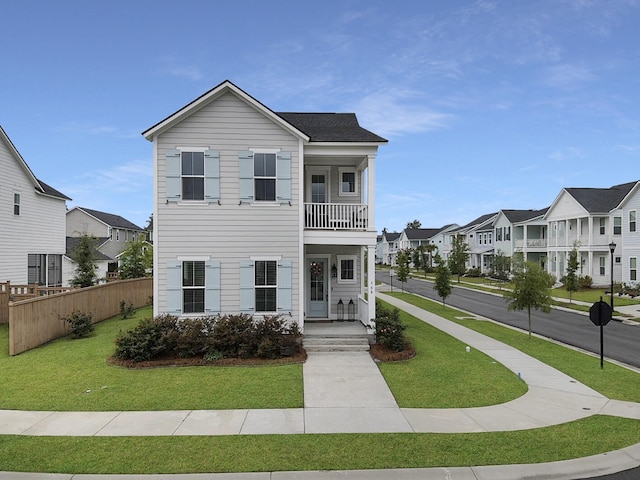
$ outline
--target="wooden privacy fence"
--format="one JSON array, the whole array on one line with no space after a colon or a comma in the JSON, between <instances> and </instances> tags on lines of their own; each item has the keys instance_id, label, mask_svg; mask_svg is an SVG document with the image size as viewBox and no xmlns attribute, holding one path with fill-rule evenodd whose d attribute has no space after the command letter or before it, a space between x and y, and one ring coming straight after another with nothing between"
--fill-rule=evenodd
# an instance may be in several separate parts
<instances>
[{"instance_id":1,"label":"wooden privacy fence","mask_svg":"<svg viewBox=\"0 0 640 480\"><path fill-rule=\"evenodd\" d=\"M68 331L66 323L60 319L70 316L74 311L91 314L93 323L97 323L120 313L120 302L124 301L133 305L135 309L148 304L152 296L152 278L143 278L110 282L106 284L74 290L61 294L45 296L9 303L9 345L10 355L15 355L37 347L55 339L66 335Z\"/></svg>"},{"instance_id":2,"label":"wooden privacy fence","mask_svg":"<svg viewBox=\"0 0 640 480\"><path fill-rule=\"evenodd\" d=\"M44 287L37 284L19 285L13 285L9 282L0 282L0 324L5 324L9 323L9 303L37 297L45 295L51 295L66 292L71 290L75 287Z\"/></svg>"}]
</instances>

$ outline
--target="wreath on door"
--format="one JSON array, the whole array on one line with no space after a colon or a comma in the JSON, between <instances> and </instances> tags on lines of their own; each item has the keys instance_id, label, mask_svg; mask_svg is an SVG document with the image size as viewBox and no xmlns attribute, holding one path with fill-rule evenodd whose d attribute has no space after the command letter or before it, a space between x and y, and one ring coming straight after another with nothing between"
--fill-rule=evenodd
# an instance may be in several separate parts
<instances>
[{"instance_id":1,"label":"wreath on door","mask_svg":"<svg viewBox=\"0 0 640 480\"><path fill-rule=\"evenodd\" d=\"M316 262L312 262L310 268L311 274L314 276L321 276L323 273L323 265L320 263Z\"/></svg>"}]
</instances>

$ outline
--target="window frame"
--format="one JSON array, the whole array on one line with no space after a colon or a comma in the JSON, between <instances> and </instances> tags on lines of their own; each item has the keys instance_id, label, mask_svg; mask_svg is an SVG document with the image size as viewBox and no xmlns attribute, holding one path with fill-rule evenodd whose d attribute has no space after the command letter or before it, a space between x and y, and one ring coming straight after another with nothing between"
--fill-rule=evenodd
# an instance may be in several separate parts
<instances>
[{"instance_id":1,"label":"window frame","mask_svg":"<svg viewBox=\"0 0 640 480\"><path fill-rule=\"evenodd\" d=\"M351 284L356 283L357 279L357 255L337 255L336 258L338 266L338 273L337 282L340 284ZM352 261L352 278L345 277L345 273L349 271L348 269L343 269L342 261Z\"/></svg>"},{"instance_id":2,"label":"window frame","mask_svg":"<svg viewBox=\"0 0 640 480\"><path fill-rule=\"evenodd\" d=\"M186 147L184 148L179 148L180 156L180 199L182 202L193 203L203 203L206 197L205 186L206 186L205 155L208 149L204 147ZM193 155L194 153L202 154L202 173L193 173L184 174L184 160L183 155L190 154L192 155L191 161L193 167ZM194 180L199 180L198 184L201 184L202 198L185 198L185 179ZM192 190L195 192L195 188Z\"/></svg>"},{"instance_id":3,"label":"window frame","mask_svg":"<svg viewBox=\"0 0 640 480\"><path fill-rule=\"evenodd\" d=\"M600 256L599 259L599 272L600 276L602 276L606 275L606 257L604 256Z\"/></svg>"},{"instance_id":4,"label":"window frame","mask_svg":"<svg viewBox=\"0 0 640 480\"><path fill-rule=\"evenodd\" d=\"M202 260L181 260L181 288L182 310L182 314L187 315L204 315L206 310L206 261ZM187 292L195 292L200 290L202 310L188 309L185 307L192 304L197 305L197 302L192 298L188 304L186 297ZM197 276L196 265L200 267L201 265L201 284L196 284L198 279ZM187 264L192 264L191 272L192 272L191 278L187 279ZM192 285L187 284L185 285L186 280L191 281Z\"/></svg>"},{"instance_id":5,"label":"window frame","mask_svg":"<svg viewBox=\"0 0 640 480\"><path fill-rule=\"evenodd\" d=\"M599 234L602 235L606 235L606 217L600 217L599 222Z\"/></svg>"},{"instance_id":6,"label":"window frame","mask_svg":"<svg viewBox=\"0 0 640 480\"><path fill-rule=\"evenodd\" d=\"M278 197L278 151L274 150L251 150L253 154L252 164L253 162L253 201L260 204L272 204L277 203ZM268 181L273 183L273 199L258 199L258 191L257 184L258 180L264 182ZM256 175L256 161L258 156L265 156L264 160L265 164L265 175ZM267 171L266 156L268 155L273 156L274 167L273 176L269 175L266 175Z\"/></svg>"},{"instance_id":7,"label":"window frame","mask_svg":"<svg viewBox=\"0 0 640 480\"><path fill-rule=\"evenodd\" d=\"M634 210L630 210L628 215L629 223L629 232L633 233L637 231L637 212L634 208Z\"/></svg>"},{"instance_id":8,"label":"window frame","mask_svg":"<svg viewBox=\"0 0 640 480\"><path fill-rule=\"evenodd\" d=\"M629 260L629 275L630 281L637 281L637 257L630 257Z\"/></svg>"},{"instance_id":9,"label":"window frame","mask_svg":"<svg viewBox=\"0 0 640 480\"><path fill-rule=\"evenodd\" d=\"M21 214L21 194L18 192L14 192L13 197L13 215L16 216L20 216Z\"/></svg>"},{"instance_id":10,"label":"window frame","mask_svg":"<svg viewBox=\"0 0 640 480\"><path fill-rule=\"evenodd\" d=\"M339 173L338 178L339 185L338 186L338 192L339 196L359 196L358 181L358 170L354 167L340 167L338 170ZM343 174L353 174L353 191L344 191L343 187L345 183L343 180Z\"/></svg>"},{"instance_id":11,"label":"window frame","mask_svg":"<svg viewBox=\"0 0 640 480\"><path fill-rule=\"evenodd\" d=\"M615 216L614 215L613 220L612 229L613 235L622 235L622 216Z\"/></svg>"},{"instance_id":12,"label":"window frame","mask_svg":"<svg viewBox=\"0 0 640 480\"><path fill-rule=\"evenodd\" d=\"M254 286L254 312L257 314L274 314L278 312L278 260L271 258L257 258L252 259L254 264ZM258 295L260 291L264 292L273 291L273 309L267 309L267 307L272 306L266 303L271 300L265 296L259 300ZM258 278L259 270L262 265L264 268L264 284L258 284ZM273 274L275 278L269 284L269 265L272 264ZM261 301L266 309L259 309L259 301Z\"/></svg>"}]
</instances>

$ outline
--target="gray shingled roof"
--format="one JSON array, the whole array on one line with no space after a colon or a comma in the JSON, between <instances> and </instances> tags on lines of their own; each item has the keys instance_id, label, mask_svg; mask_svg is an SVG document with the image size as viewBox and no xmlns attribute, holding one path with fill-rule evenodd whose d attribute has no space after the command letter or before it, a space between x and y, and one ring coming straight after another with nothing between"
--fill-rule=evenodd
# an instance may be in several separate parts
<instances>
[{"instance_id":1,"label":"gray shingled roof","mask_svg":"<svg viewBox=\"0 0 640 480\"><path fill-rule=\"evenodd\" d=\"M66 200L70 200L72 199L68 197L60 192L39 179L37 179L37 180L45 194L58 198Z\"/></svg>"},{"instance_id":2,"label":"gray shingled roof","mask_svg":"<svg viewBox=\"0 0 640 480\"><path fill-rule=\"evenodd\" d=\"M522 222L533 219L537 217L542 216L548 211L548 207L540 210L502 210L502 212L508 220L512 223L517 223Z\"/></svg>"},{"instance_id":3,"label":"gray shingled roof","mask_svg":"<svg viewBox=\"0 0 640 480\"><path fill-rule=\"evenodd\" d=\"M74 250L79 244L81 237L66 237L66 254L69 258L73 257ZM105 243L109 238L97 238L95 253L96 260L102 260L113 261L113 259L104 254L97 249L97 247Z\"/></svg>"},{"instance_id":4,"label":"gray shingled roof","mask_svg":"<svg viewBox=\"0 0 640 480\"><path fill-rule=\"evenodd\" d=\"M454 231L454 232L470 228L471 227L482 224L494 216L497 215L497 212L493 212L495 213L486 214L479 217L465 225L455 230Z\"/></svg>"},{"instance_id":5,"label":"gray shingled roof","mask_svg":"<svg viewBox=\"0 0 640 480\"><path fill-rule=\"evenodd\" d=\"M309 136L312 142L361 142L386 143L387 140L361 127L354 113L307 113L285 112L274 112L297 129Z\"/></svg>"},{"instance_id":6,"label":"gray shingled roof","mask_svg":"<svg viewBox=\"0 0 640 480\"><path fill-rule=\"evenodd\" d=\"M393 232L394 233L387 232L385 235L387 242L396 240L400 237L401 233Z\"/></svg>"},{"instance_id":7,"label":"gray shingled roof","mask_svg":"<svg viewBox=\"0 0 640 480\"><path fill-rule=\"evenodd\" d=\"M416 229L405 229L405 232L409 240L427 240L438 234L442 229L440 228L420 228Z\"/></svg>"},{"instance_id":8,"label":"gray shingled roof","mask_svg":"<svg viewBox=\"0 0 640 480\"><path fill-rule=\"evenodd\" d=\"M566 188L564 189L590 213L607 213L617 207L631 190L639 181L627 183L613 186L609 188Z\"/></svg>"},{"instance_id":9,"label":"gray shingled roof","mask_svg":"<svg viewBox=\"0 0 640 480\"><path fill-rule=\"evenodd\" d=\"M138 226L118 215L102 212L82 207L77 207L82 210L88 214L93 216L99 220L112 227L133 230L143 231L144 229Z\"/></svg>"}]
</instances>

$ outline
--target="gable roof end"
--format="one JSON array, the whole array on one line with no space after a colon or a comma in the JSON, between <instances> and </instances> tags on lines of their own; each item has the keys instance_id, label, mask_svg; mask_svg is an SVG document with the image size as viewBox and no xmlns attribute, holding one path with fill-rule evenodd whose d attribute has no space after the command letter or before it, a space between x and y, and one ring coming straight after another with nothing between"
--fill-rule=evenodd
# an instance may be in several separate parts
<instances>
[{"instance_id":1,"label":"gable roof end","mask_svg":"<svg viewBox=\"0 0 640 480\"><path fill-rule=\"evenodd\" d=\"M304 133L278 115L266 106L228 80L226 80L221 83L156 124L145 131L141 133L147 140L153 141L154 136L162 133L181 121L183 119L196 112L216 99L226 93L232 93L275 122L291 132L291 133L308 141L309 137Z\"/></svg>"}]
</instances>

